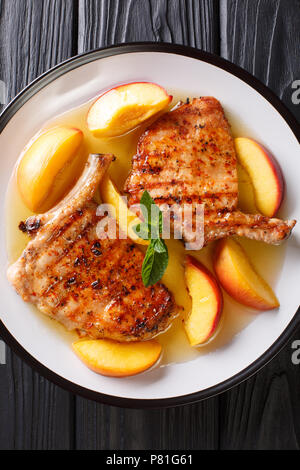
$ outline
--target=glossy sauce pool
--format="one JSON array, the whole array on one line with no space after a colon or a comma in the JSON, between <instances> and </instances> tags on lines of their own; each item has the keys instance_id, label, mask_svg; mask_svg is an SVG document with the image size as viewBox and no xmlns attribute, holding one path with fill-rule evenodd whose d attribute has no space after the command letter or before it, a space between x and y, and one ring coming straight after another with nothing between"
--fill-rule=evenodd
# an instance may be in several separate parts
<instances>
[{"instance_id":1,"label":"glossy sauce pool","mask_svg":"<svg viewBox=\"0 0 300 470\"><path fill-rule=\"evenodd\" d=\"M184 308L183 314L177 317L167 332L160 334L157 338L163 346L163 355L160 365L189 361L201 354L206 354L213 350L224 347L260 313L242 306L233 300L224 292L224 306L222 318L215 336L206 344L197 348L190 347L183 327L183 319L190 312L191 302L186 287L184 277L184 258L186 253L190 253L212 270L212 257L214 249L214 243L196 252L186 252L181 241L171 240L167 242L169 253L169 265L162 280L173 293L177 304ZM64 125L79 128L84 132L85 137L82 149L82 163L89 153L112 153L118 158L111 166L109 172L112 178L121 192L131 166L131 159L135 152L138 139L145 128L145 125L124 136L107 140L94 138L88 130L86 124L86 115L91 103L87 103L61 115L46 124L45 129L57 125ZM6 202L6 224L7 248L9 263L14 262L20 255L27 244L28 238L18 228L19 222L32 214L25 206L22 201L18 190L14 173L9 183ZM270 246L263 243L244 239L239 240L244 247L258 271L270 284L276 292L276 281L284 259L284 246ZM64 341L71 343L76 337L75 333L69 332L55 321L48 318L33 307L50 328L55 328ZM241 126L228 116L231 124L234 136L241 135ZM176 103L180 97L189 95L181 93L176 93L172 105Z\"/></svg>"}]
</instances>

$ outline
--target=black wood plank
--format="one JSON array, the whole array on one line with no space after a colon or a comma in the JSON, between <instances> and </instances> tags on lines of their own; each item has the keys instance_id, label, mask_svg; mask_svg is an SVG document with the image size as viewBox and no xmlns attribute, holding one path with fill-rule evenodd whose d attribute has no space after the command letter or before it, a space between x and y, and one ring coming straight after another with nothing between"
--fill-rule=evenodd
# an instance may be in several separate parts
<instances>
[{"instance_id":1,"label":"black wood plank","mask_svg":"<svg viewBox=\"0 0 300 470\"><path fill-rule=\"evenodd\" d=\"M79 0L79 39L78 48L80 52L117 43L140 41L159 41L172 42L194 46L217 53L219 52L219 17L218 2L209 0L90 0ZM148 411L119 409L100 405L77 397L76 420L76 446L81 449L186 449L190 448L213 449L218 447L218 398L199 404L175 409Z\"/></svg>"},{"instance_id":2,"label":"black wood plank","mask_svg":"<svg viewBox=\"0 0 300 470\"><path fill-rule=\"evenodd\" d=\"M219 417L218 398L211 399L198 404L175 408L156 410L133 410L110 407L85 400L77 397L76 428L77 433L76 444L77 449L105 449L123 449L128 450L151 449L155 450L166 449L170 450L193 449L217 449L219 434Z\"/></svg>"},{"instance_id":3,"label":"black wood plank","mask_svg":"<svg viewBox=\"0 0 300 470\"><path fill-rule=\"evenodd\" d=\"M291 96L295 90L291 87L293 81L300 78L300 63L299 59L300 41L300 4L298 0L253 0L249 1L231 0L221 0L221 52L223 56L248 70L272 89L300 119L299 106L292 103ZM300 382L300 368L291 361L291 340L283 351L255 377L221 397L220 415L221 419L221 447L227 449L300 449L300 431L299 427L300 413L299 388ZM300 338L300 330L295 335L294 339Z\"/></svg>"},{"instance_id":4,"label":"black wood plank","mask_svg":"<svg viewBox=\"0 0 300 470\"><path fill-rule=\"evenodd\" d=\"M68 449L73 447L73 420L74 402L72 396L67 392L60 389L40 376L7 349L7 365L0 365L0 449Z\"/></svg>"},{"instance_id":5,"label":"black wood plank","mask_svg":"<svg viewBox=\"0 0 300 470\"><path fill-rule=\"evenodd\" d=\"M219 6L218 1L212 0L89 0L79 0L79 39L78 48L80 52L87 51L96 48L119 43L139 41L162 41L189 45L210 51L219 52L219 21L218 16Z\"/></svg>"},{"instance_id":6,"label":"black wood plank","mask_svg":"<svg viewBox=\"0 0 300 470\"><path fill-rule=\"evenodd\" d=\"M17 92L38 75L57 63L72 55L73 5L73 0L0 0L0 79L6 83L8 92L8 99L13 98ZM74 407L74 401L71 395L50 383L35 373L18 358L7 349L7 365L0 365L0 449L67 449L73 446L73 432L72 423Z\"/></svg>"},{"instance_id":7,"label":"black wood plank","mask_svg":"<svg viewBox=\"0 0 300 470\"><path fill-rule=\"evenodd\" d=\"M300 0L220 0L221 26L221 55L246 69L270 87L285 103L300 121L300 105L292 102L292 95L296 90L291 86L295 80L300 80L300 62L299 58L300 42Z\"/></svg>"},{"instance_id":8,"label":"black wood plank","mask_svg":"<svg viewBox=\"0 0 300 470\"><path fill-rule=\"evenodd\" d=\"M220 411L221 420L220 424L221 434L220 438L221 448L226 449L270 449L275 450L295 449L300 450L300 403L299 399L300 379L300 366L293 364L291 358L293 350L291 346L293 341L300 338L300 331L297 331L294 337L279 355L267 366L254 377L233 390L221 396Z\"/></svg>"}]
</instances>

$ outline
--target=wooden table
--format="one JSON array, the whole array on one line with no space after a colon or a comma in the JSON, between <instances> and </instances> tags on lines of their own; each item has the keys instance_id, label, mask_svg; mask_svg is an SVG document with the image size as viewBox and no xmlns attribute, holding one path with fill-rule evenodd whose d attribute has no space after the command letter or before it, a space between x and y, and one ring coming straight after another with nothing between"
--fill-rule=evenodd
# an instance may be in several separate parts
<instances>
[{"instance_id":1,"label":"wooden table","mask_svg":"<svg viewBox=\"0 0 300 470\"><path fill-rule=\"evenodd\" d=\"M291 110L300 119L300 106L291 102L293 80L300 79L300 0L33 0L0 0L0 79L7 83L9 100L34 78L61 61L82 52L112 44L136 41L161 41L185 44L216 53L245 68L273 89ZM119 409L95 403L73 395L55 386L36 373L7 349L7 365L0 366L0 449L300 449L300 365L292 365L292 340L300 339L300 329L278 356L257 375L232 390L217 397L189 406L151 411Z\"/></svg>"}]
</instances>

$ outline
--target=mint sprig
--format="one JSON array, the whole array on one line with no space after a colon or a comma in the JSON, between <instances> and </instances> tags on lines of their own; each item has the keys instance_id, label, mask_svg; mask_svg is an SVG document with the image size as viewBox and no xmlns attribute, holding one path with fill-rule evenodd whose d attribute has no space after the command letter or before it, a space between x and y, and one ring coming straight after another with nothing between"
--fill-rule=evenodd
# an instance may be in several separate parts
<instances>
[{"instance_id":1,"label":"mint sprig","mask_svg":"<svg viewBox=\"0 0 300 470\"><path fill-rule=\"evenodd\" d=\"M161 279L168 265L168 250L164 241L161 237L163 229L163 217L162 213L149 194L146 190L143 194L140 202L142 214L144 218L144 222L142 222L133 228L136 234L140 237L150 242L142 265L142 278L143 282L146 287L153 285Z\"/></svg>"}]
</instances>

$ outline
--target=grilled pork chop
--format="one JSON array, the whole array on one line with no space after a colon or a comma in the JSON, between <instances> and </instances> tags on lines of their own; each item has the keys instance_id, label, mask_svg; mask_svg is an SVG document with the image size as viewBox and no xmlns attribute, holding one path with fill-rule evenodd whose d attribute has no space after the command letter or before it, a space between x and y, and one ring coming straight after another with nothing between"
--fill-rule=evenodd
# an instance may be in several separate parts
<instances>
[{"instance_id":1,"label":"grilled pork chop","mask_svg":"<svg viewBox=\"0 0 300 470\"><path fill-rule=\"evenodd\" d=\"M144 190L148 191L158 206L177 204L182 207L186 204L204 204L204 244L217 239L232 235L238 235L274 244L279 243L289 235L296 221L284 221L259 215L244 214L237 209L238 201L238 181L236 159L233 139L230 132L230 127L220 103L214 97L205 97L198 99L193 99L191 103L184 104L165 114L150 126L140 138L137 149L137 154L133 157L132 170L125 184L125 189L129 194L129 205L135 204L139 202ZM183 237L186 241L192 242L190 229L187 237L186 227L182 225ZM196 227L193 219L193 232Z\"/></svg>"},{"instance_id":2,"label":"grilled pork chop","mask_svg":"<svg viewBox=\"0 0 300 470\"><path fill-rule=\"evenodd\" d=\"M32 217L20 225L21 229L28 232L32 237L22 255L8 270L8 279L23 299L36 305L40 311L61 322L69 329L75 329L93 338L109 338L121 341L147 340L166 328L173 319L175 307L173 297L164 285L159 283L152 287L147 288L142 284L141 271L144 254L129 240L117 239L97 239L96 226L101 218L96 215L96 204L92 199L101 179L114 157L110 155L91 155L83 175L68 196L52 210L44 214Z\"/></svg>"}]
</instances>

